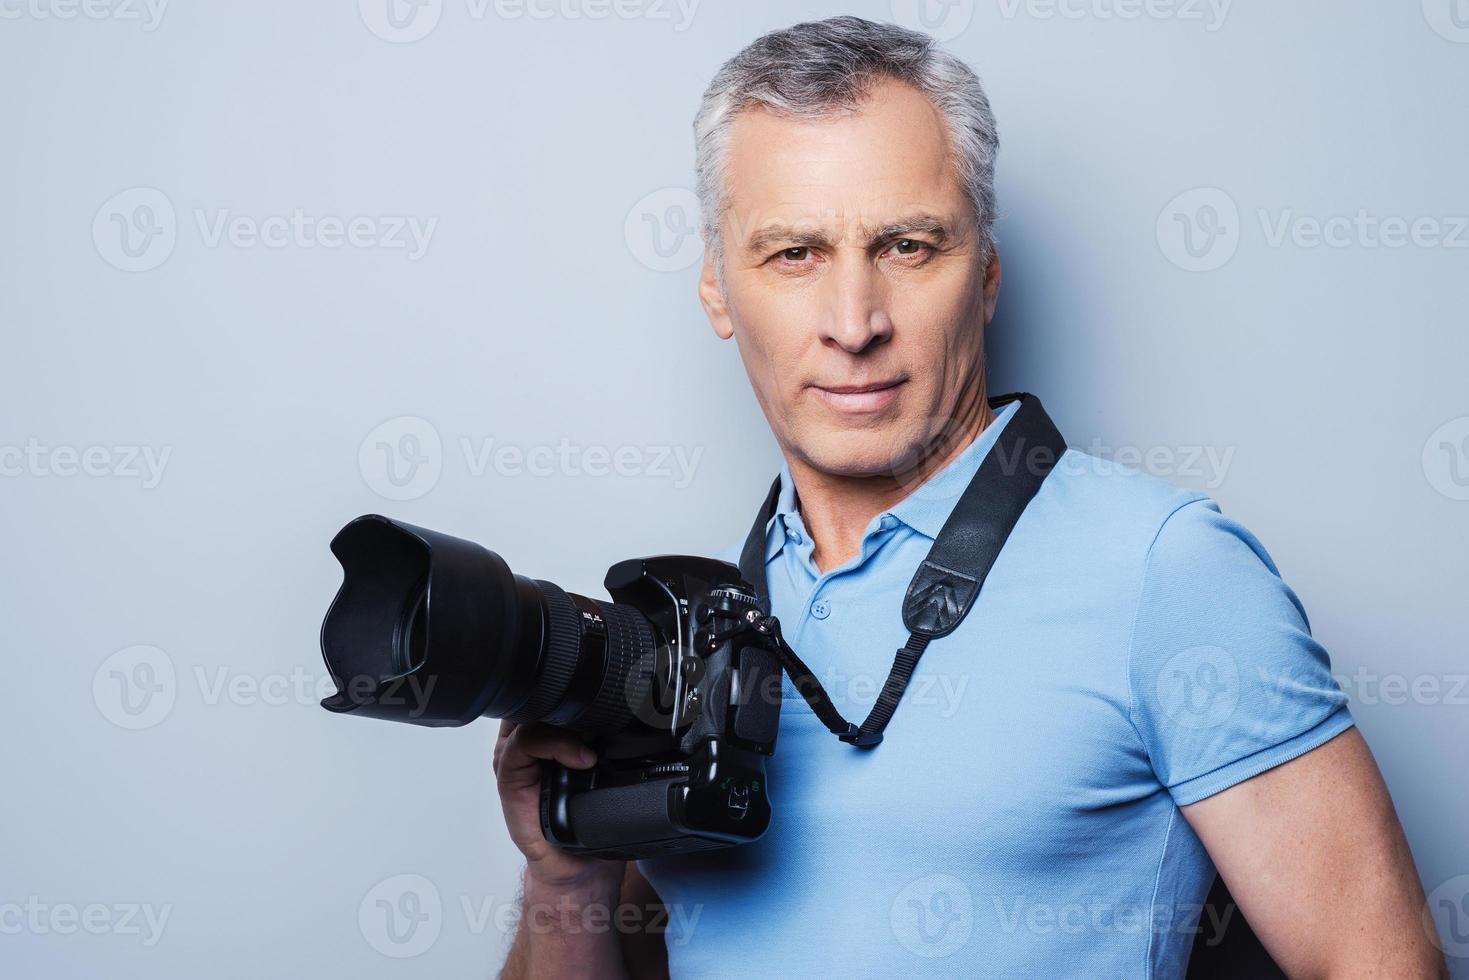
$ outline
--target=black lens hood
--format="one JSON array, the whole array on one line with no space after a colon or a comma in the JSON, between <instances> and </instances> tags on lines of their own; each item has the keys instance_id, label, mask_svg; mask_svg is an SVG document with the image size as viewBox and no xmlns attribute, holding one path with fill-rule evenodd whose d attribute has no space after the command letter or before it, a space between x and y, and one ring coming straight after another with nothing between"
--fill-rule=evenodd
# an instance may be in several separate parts
<instances>
[{"instance_id":1,"label":"black lens hood","mask_svg":"<svg viewBox=\"0 0 1469 980\"><path fill-rule=\"evenodd\" d=\"M344 579L322 625L321 644L324 659L338 690L321 704L332 711L429 726L458 726L521 702L535 671L515 670L515 655L523 643L540 644L540 606L534 584L513 574L502 558L478 544L377 515L364 515L343 526L331 543L331 550L343 567Z\"/></svg>"}]
</instances>

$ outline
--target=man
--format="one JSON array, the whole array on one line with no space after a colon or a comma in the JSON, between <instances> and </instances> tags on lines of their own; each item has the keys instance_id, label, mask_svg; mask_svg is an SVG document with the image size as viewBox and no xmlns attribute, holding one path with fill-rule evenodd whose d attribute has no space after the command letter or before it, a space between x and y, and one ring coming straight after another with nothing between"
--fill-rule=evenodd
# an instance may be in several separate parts
<instances>
[{"instance_id":1,"label":"man","mask_svg":"<svg viewBox=\"0 0 1469 980\"><path fill-rule=\"evenodd\" d=\"M1204 496L1068 450L1021 516L962 626L929 646L880 746L862 750L834 739L786 681L778 747L767 774L776 816L768 833L752 845L617 865L567 856L542 840L536 811L539 759L582 768L591 762L576 739L545 726L504 727L494 758L508 827L525 856L524 907L563 913L528 917L508 958L505 976L823 976L1182 977L1199 919L1216 867L1270 954L1290 977L1437 977L1445 968L1419 916L1425 899L1389 796L1296 600L1259 543ZM788 638L848 718L863 718L906 635L899 610L904 590L963 490L1018 408L988 405L982 335L995 310L1002 269L993 233L995 128L985 96L970 69L915 32L845 16L770 33L726 64L707 90L695 127L707 246L699 294L717 335L736 340L753 388L785 459L778 504L763 541L770 600ZM565 912L661 902L672 911L669 931L564 928Z\"/></svg>"}]
</instances>

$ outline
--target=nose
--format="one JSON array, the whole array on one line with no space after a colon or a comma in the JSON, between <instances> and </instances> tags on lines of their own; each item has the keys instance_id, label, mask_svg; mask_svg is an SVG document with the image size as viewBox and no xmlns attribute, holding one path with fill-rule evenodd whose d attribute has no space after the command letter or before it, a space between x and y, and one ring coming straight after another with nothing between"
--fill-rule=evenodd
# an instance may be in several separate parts
<instances>
[{"instance_id":1,"label":"nose","mask_svg":"<svg viewBox=\"0 0 1469 980\"><path fill-rule=\"evenodd\" d=\"M828 293L821 328L822 343L837 346L850 353L856 354L886 341L892 335L892 323L887 311L888 289L881 275L863 258L849 254L839 258L823 284Z\"/></svg>"}]
</instances>

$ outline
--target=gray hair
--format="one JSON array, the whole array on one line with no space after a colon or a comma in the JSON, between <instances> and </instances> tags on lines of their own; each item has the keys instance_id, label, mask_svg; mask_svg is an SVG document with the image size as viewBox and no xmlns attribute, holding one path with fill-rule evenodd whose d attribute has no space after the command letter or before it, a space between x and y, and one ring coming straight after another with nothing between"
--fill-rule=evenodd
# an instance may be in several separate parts
<instances>
[{"instance_id":1,"label":"gray hair","mask_svg":"<svg viewBox=\"0 0 1469 980\"><path fill-rule=\"evenodd\" d=\"M926 34L853 16L840 16L766 33L725 63L706 89L694 123L697 187L705 233L722 280L724 247L718 234L727 204L726 169L727 145L732 124L739 112L754 105L792 118L818 118L856 109L873 83L887 79L905 82L925 94L945 118L958 174L972 203L982 256L987 258L995 244L993 225L995 214L994 169L998 140L994 118L979 79L963 61L942 49Z\"/></svg>"}]
</instances>

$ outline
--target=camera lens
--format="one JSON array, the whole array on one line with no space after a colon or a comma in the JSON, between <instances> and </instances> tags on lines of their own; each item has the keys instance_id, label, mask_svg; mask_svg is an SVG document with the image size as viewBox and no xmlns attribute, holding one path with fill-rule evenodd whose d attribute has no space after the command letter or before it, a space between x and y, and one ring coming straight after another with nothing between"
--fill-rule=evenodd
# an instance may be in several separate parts
<instances>
[{"instance_id":1,"label":"camera lens","mask_svg":"<svg viewBox=\"0 0 1469 980\"><path fill-rule=\"evenodd\" d=\"M481 715L523 722L546 721L589 735L613 733L633 723L635 707L648 697L654 653L661 640L652 624L635 608L567 592L553 583L515 575L498 555L473 543L371 514L347 524L330 545L344 570L344 580L323 624L320 644L338 692L321 702L326 709L430 726L461 725Z\"/></svg>"}]
</instances>

